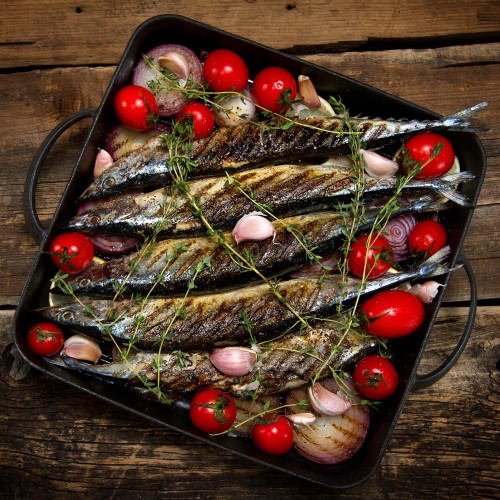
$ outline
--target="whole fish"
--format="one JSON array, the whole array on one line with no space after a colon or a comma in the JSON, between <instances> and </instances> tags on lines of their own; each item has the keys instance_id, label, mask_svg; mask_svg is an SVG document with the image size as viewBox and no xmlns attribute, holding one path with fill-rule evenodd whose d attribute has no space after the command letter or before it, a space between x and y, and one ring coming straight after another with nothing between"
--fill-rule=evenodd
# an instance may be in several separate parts
<instances>
[{"instance_id":1,"label":"whole fish","mask_svg":"<svg viewBox=\"0 0 500 500\"><path fill-rule=\"evenodd\" d=\"M271 124L262 123L258 125L251 123L245 123L233 128L219 128L208 137L193 143L189 156L197 165L191 176L201 176L220 175L223 171L233 172L237 170L265 164L280 163L300 158L329 154L341 154L349 152L348 145L349 138L344 116L327 118L311 118L303 120L296 119L294 125L288 120L279 118ZM89 186L80 197L81 201L94 199L141 187L158 187L171 183L169 157L164 144L164 139L161 135L152 139L143 147L118 160ZM425 121L413 120L386 120L350 117L349 120L358 131L360 139L370 145L385 139L389 139L415 132L433 129L469 129L469 118L486 104L482 103L442 119Z\"/></svg>"},{"instance_id":2,"label":"whole fish","mask_svg":"<svg viewBox=\"0 0 500 500\"><path fill-rule=\"evenodd\" d=\"M303 385L309 382L322 367L324 361L329 360L319 378L331 376L331 370L342 368L347 369L365 356L374 351L377 344L375 339L352 328L344 336L338 321L319 324L306 332L292 332L263 348L258 356L258 362L248 374L241 376L227 376L217 370L211 362L209 352L183 352L181 357L176 353L157 353L149 351L132 351L125 361L116 361L108 364L92 365L63 355L49 360L50 362L116 382L121 381L134 386L143 386L144 379L156 384L157 380L157 367L160 366L160 387L164 390L179 392L190 392L209 387L223 390L236 395L245 395L251 392L262 394L272 394ZM331 356L332 346L340 345Z\"/></svg>"},{"instance_id":3,"label":"whole fish","mask_svg":"<svg viewBox=\"0 0 500 500\"><path fill-rule=\"evenodd\" d=\"M338 306L357 296L398 285L409 280L434 276L448 272L448 265L440 263L449 255L449 247L445 247L435 254L418 268L400 273L390 273L368 281L363 287L360 280L349 277L345 279L339 275L330 275L320 282L317 278L302 278L286 280L273 285L281 296L280 300L265 282L228 291L183 297L146 299L102 300L86 300L58 307L48 307L35 310L41 317L58 324L63 328L110 340L110 336L122 343L129 343L141 349L185 350L210 348L219 345L236 344L251 334L257 338L280 333L306 317L327 317L335 313Z\"/></svg>"},{"instance_id":4,"label":"whole fish","mask_svg":"<svg viewBox=\"0 0 500 500\"><path fill-rule=\"evenodd\" d=\"M92 266L78 275L68 276L65 284L76 294L97 295L110 297L137 294L159 296L184 293L196 273L196 264L207 255L210 259L211 267L204 267L197 275L197 292L236 286L252 280L255 276L242 268L215 239L207 237L164 240L126 256ZM282 274L296 269L308 262L304 242L318 255L324 256L337 248L341 242L342 231L352 222L352 217L333 212L317 212L317 213L285 218L272 222L276 232L274 237L263 241L235 243L231 233L224 233L224 237L240 254L247 252L251 255L256 268L266 276ZM401 202L398 209L394 211L393 216L409 212L442 211L450 205L431 193L414 199L410 197ZM366 209L364 222L358 229L363 230L371 226L378 214L379 209Z\"/></svg>"},{"instance_id":5,"label":"whole fish","mask_svg":"<svg viewBox=\"0 0 500 500\"><path fill-rule=\"evenodd\" d=\"M278 165L234 174L230 182L225 176L192 180L186 183L189 193L196 200L205 219L216 230L231 229L242 216L256 210L256 205L246 194L252 193L255 201L268 206L276 217L286 217L334 207L356 189L351 161L345 157L336 157L321 165ZM75 216L63 225L64 229L86 233L101 232L140 237L155 235L160 237L207 234L207 229L202 220L194 211L187 197L172 186L167 187L146 194L134 195L127 193L96 201L86 211ZM468 204L466 197L457 191L457 184L475 177L470 172L460 172L441 178L410 181L405 188L405 193L414 190L432 190L460 204ZM366 178L365 193L372 195L390 192L397 182L396 178L382 179ZM245 192L238 189L238 183Z\"/></svg>"}]
</instances>

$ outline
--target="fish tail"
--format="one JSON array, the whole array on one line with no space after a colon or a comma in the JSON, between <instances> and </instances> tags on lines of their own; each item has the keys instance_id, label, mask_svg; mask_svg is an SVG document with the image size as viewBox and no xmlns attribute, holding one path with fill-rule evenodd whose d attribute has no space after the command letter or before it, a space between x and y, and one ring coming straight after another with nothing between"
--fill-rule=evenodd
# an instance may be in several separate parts
<instances>
[{"instance_id":1,"label":"fish tail","mask_svg":"<svg viewBox=\"0 0 500 500\"><path fill-rule=\"evenodd\" d=\"M446 198L462 206L470 207L473 205L465 194L458 192L458 185L463 182L467 182L474 179L476 177L473 173L466 171L448 175L439 180L436 184L436 191Z\"/></svg>"},{"instance_id":2,"label":"fish tail","mask_svg":"<svg viewBox=\"0 0 500 500\"><path fill-rule=\"evenodd\" d=\"M448 130L457 130L455 131L465 130L472 131L473 129L470 122L471 118L479 111L487 107L489 103L483 102L470 107L466 108L444 118L440 120L436 123L437 126L445 128Z\"/></svg>"},{"instance_id":3,"label":"fish tail","mask_svg":"<svg viewBox=\"0 0 500 500\"><path fill-rule=\"evenodd\" d=\"M418 271L420 276L425 276L427 277L436 276L448 273L450 270L449 266L446 262L451 253L451 249L448 244L430 257L420 266Z\"/></svg>"}]
</instances>

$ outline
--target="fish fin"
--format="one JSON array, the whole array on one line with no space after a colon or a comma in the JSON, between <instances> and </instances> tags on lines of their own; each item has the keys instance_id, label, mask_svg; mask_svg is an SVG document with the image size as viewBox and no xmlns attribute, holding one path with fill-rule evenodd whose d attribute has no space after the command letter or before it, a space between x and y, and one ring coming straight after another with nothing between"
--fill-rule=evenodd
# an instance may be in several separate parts
<instances>
[{"instance_id":1,"label":"fish fin","mask_svg":"<svg viewBox=\"0 0 500 500\"><path fill-rule=\"evenodd\" d=\"M468 207L472 207L473 205L467 197L467 196L457 190L458 185L463 182L467 182L474 179L475 175L472 173L467 171L464 171L448 175L440 179L445 182L440 182L436 187L436 191L446 198L462 206Z\"/></svg>"},{"instance_id":2,"label":"fish fin","mask_svg":"<svg viewBox=\"0 0 500 500\"><path fill-rule=\"evenodd\" d=\"M461 131L459 130L473 131L474 129L471 125L470 121L473 116L479 111L487 107L489 103L483 102L459 111L443 118L436 123L437 127L442 127L452 131Z\"/></svg>"}]
</instances>

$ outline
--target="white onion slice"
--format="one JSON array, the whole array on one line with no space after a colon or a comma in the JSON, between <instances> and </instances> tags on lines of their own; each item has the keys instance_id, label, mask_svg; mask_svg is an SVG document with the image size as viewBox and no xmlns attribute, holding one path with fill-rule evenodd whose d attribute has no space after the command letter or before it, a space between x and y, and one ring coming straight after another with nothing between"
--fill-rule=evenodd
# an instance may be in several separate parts
<instances>
[{"instance_id":1,"label":"white onion slice","mask_svg":"<svg viewBox=\"0 0 500 500\"><path fill-rule=\"evenodd\" d=\"M367 435L369 424L369 411L368 407L356 404L360 399L356 397L353 401L353 405L343 414L335 416L321 416L314 412L317 418L310 425L294 429L294 447L299 454L314 462L322 464L336 464L349 459L360 449ZM289 391L286 400L286 404L293 404L307 399L307 387L302 387ZM333 392L337 391L339 386L332 378L320 383ZM290 407L290 413L296 414L305 411L299 407ZM352 390L354 386L351 377L345 381Z\"/></svg>"},{"instance_id":2,"label":"white onion slice","mask_svg":"<svg viewBox=\"0 0 500 500\"><path fill-rule=\"evenodd\" d=\"M105 144L104 148L111 156L114 161L143 146L151 139L160 133L160 131L155 129L145 132L135 131L122 125L117 125L111 129L106 138Z\"/></svg>"}]
</instances>

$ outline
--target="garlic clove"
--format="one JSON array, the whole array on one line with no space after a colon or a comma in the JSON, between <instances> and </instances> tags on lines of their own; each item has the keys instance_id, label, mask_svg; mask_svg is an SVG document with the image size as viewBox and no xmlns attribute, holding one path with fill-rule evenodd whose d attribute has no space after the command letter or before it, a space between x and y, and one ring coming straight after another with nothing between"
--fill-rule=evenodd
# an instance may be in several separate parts
<instances>
[{"instance_id":1,"label":"garlic clove","mask_svg":"<svg viewBox=\"0 0 500 500\"><path fill-rule=\"evenodd\" d=\"M317 382L308 387L309 400L312 407L321 415L335 416L342 414L351 407L351 403L339 395L328 390Z\"/></svg>"},{"instance_id":2,"label":"garlic clove","mask_svg":"<svg viewBox=\"0 0 500 500\"><path fill-rule=\"evenodd\" d=\"M298 80L298 92L302 99L303 104L310 108L321 108L322 104L320 99L312 82L308 76L303 75L299 75Z\"/></svg>"},{"instance_id":3,"label":"garlic clove","mask_svg":"<svg viewBox=\"0 0 500 500\"><path fill-rule=\"evenodd\" d=\"M183 55L178 52L173 51L171 52L167 52L158 58L158 64L161 68L166 69L174 74L178 77L183 80L187 80L190 74L190 68L188 60Z\"/></svg>"},{"instance_id":4,"label":"garlic clove","mask_svg":"<svg viewBox=\"0 0 500 500\"><path fill-rule=\"evenodd\" d=\"M359 150L362 154L365 165L365 170L368 175L375 178L389 178L395 175L399 168L398 163L395 161L387 158L373 151L365 150Z\"/></svg>"},{"instance_id":5,"label":"garlic clove","mask_svg":"<svg viewBox=\"0 0 500 500\"><path fill-rule=\"evenodd\" d=\"M103 149L99 149L99 150L96 156L93 173L94 178L99 177L107 168L113 164L113 160L111 154L107 151Z\"/></svg>"},{"instance_id":6,"label":"garlic clove","mask_svg":"<svg viewBox=\"0 0 500 500\"><path fill-rule=\"evenodd\" d=\"M239 347L227 347L223 348L216 348L210 355L210 360L217 369L224 374L230 376L241 376L245 375L251 371L255 365L257 360L257 355L255 351L249 348Z\"/></svg>"},{"instance_id":7,"label":"garlic clove","mask_svg":"<svg viewBox=\"0 0 500 500\"><path fill-rule=\"evenodd\" d=\"M408 291L419 298L424 304L430 304L436 296L438 292L440 287L445 286L435 281L428 281L422 284L417 284L411 287Z\"/></svg>"},{"instance_id":8,"label":"garlic clove","mask_svg":"<svg viewBox=\"0 0 500 500\"><path fill-rule=\"evenodd\" d=\"M78 334L70 337L65 341L63 348L61 352L66 356L80 360L89 361L95 364L100 358L102 354L99 344L91 338Z\"/></svg>"},{"instance_id":9,"label":"garlic clove","mask_svg":"<svg viewBox=\"0 0 500 500\"><path fill-rule=\"evenodd\" d=\"M262 241L271 237L275 237L276 231L272 223L266 218L265 218L261 212L253 212L243 216L236 224L232 232L234 238L237 244L247 241Z\"/></svg>"},{"instance_id":10,"label":"garlic clove","mask_svg":"<svg viewBox=\"0 0 500 500\"><path fill-rule=\"evenodd\" d=\"M316 417L311 413L299 413L295 414L287 415L287 417L295 428L302 428L307 427L312 424L316 421Z\"/></svg>"}]
</instances>

